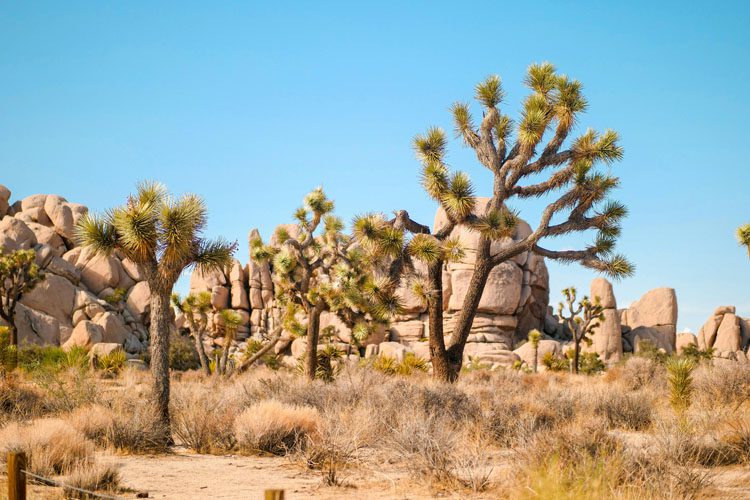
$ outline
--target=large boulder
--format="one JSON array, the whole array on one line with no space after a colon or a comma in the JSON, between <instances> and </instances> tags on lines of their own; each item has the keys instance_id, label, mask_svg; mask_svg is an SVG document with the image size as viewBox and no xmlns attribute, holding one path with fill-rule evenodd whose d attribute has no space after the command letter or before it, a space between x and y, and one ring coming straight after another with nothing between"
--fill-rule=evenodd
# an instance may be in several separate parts
<instances>
[{"instance_id":1,"label":"large boulder","mask_svg":"<svg viewBox=\"0 0 750 500\"><path fill-rule=\"evenodd\" d=\"M81 276L82 281L90 291L97 295L107 288L116 288L120 282L121 273L124 273L119 260L113 255L92 255L88 255L79 257L79 265L82 259L85 263L82 269ZM86 249L84 253L88 253Z\"/></svg>"},{"instance_id":2,"label":"large boulder","mask_svg":"<svg viewBox=\"0 0 750 500\"><path fill-rule=\"evenodd\" d=\"M102 338L102 342L114 343L122 345L131 333L120 316L111 312L106 312L99 315L94 319L94 323L102 327L103 331Z\"/></svg>"},{"instance_id":3,"label":"large boulder","mask_svg":"<svg viewBox=\"0 0 750 500\"><path fill-rule=\"evenodd\" d=\"M8 188L3 185L0 185L0 219L2 219L8 212L10 205L9 203L11 192Z\"/></svg>"},{"instance_id":4,"label":"large boulder","mask_svg":"<svg viewBox=\"0 0 750 500\"><path fill-rule=\"evenodd\" d=\"M71 207L64 198L56 195L48 195L45 200L44 209L58 234L70 241L74 239L75 224L76 220L74 213Z\"/></svg>"},{"instance_id":5,"label":"large boulder","mask_svg":"<svg viewBox=\"0 0 750 500\"><path fill-rule=\"evenodd\" d=\"M740 350L741 346L741 341L740 318L733 313L728 313L723 315L722 320L718 328L715 341L712 347L718 352L735 352Z\"/></svg>"},{"instance_id":6,"label":"large boulder","mask_svg":"<svg viewBox=\"0 0 750 500\"><path fill-rule=\"evenodd\" d=\"M136 284L130 291L126 300L126 307L136 319L142 319L144 315L150 312L150 289L148 282L144 281Z\"/></svg>"},{"instance_id":7,"label":"large boulder","mask_svg":"<svg viewBox=\"0 0 750 500\"><path fill-rule=\"evenodd\" d=\"M521 289L523 273L515 263L505 262L494 268L489 274L485 288L480 300L477 312L481 312L502 315L508 315L515 314L518 308L521 295ZM457 311L461 309L473 274L472 270L459 269L451 273L451 284L452 292L449 304L449 311Z\"/></svg>"},{"instance_id":8,"label":"large boulder","mask_svg":"<svg viewBox=\"0 0 750 500\"><path fill-rule=\"evenodd\" d=\"M621 325L615 297L611 283L603 278L597 278L592 281L590 288L590 297L592 301L598 300L603 309L602 313L603 317L598 326L594 328L591 337L592 341L591 350L597 352L602 360L609 364L616 363L621 359L623 351L622 344Z\"/></svg>"},{"instance_id":9,"label":"large boulder","mask_svg":"<svg viewBox=\"0 0 750 500\"><path fill-rule=\"evenodd\" d=\"M95 344L102 342L104 337L104 329L99 325L91 321L86 320L81 322L74 328L70 337L63 345L63 350L69 350L73 347L83 347L89 349Z\"/></svg>"},{"instance_id":10,"label":"large boulder","mask_svg":"<svg viewBox=\"0 0 750 500\"><path fill-rule=\"evenodd\" d=\"M639 327L650 328L652 333L657 333L664 337L657 342L661 345L667 344L670 346L669 353L676 348L676 330L678 311L676 294L674 288L658 288L649 291L627 309L621 313L621 322L623 326L627 326L634 330Z\"/></svg>"},{"instance_id":11,"label":"large boulder","mask_svg":"<svg viewBox=\"0 0 750 500\"><path fill-rule=\"evenodd\" d=\"M15 323L18 333L18 337L19 345L31 344L44 345L59 345L60 341L61 329L60 322L52 316L30 308L20 303L16 305L15 316Z\"/></svg>"},{"instance_id":12,"label":"large boulder","mask_svg":"<svg viewBox=\"0 0 750 500\"><path fill-rule=\"evenodd\" d=\"M48 273L45 279L39 283L29 292L23 295L21 303L28 307L45 313L53 317L62 323L70 324L76 298L76 288L71 282L66 279L53 274Z\"/></svg>"},{"instance_id":13,"label":"large boulder","mask_svg":"<svg viewBox=\"0 0 750 500\"><path fill-rule=\"evenodd\" d=\"M18 249L31 249L38 243L34 232L21 220L6 215L0 222L0 234L2 234L8 239L13 241Z\"/></svg>"},{"instance_id":14,"label":"large boulder","mask_svg":"<svg viewBox=\"0 0 750 500\"><path fill-rule=\"evenodd\" d=\"M695 335L689 332L682 332L677 334L676 343L676 351L679 353L689 346L698 346L697 340Z\"/></svg>"},{"instance_id":15,"label":"large boulder","mask_svg":"<svg viewBox=\"0 0 750 500\"><path fill-rule=\"evenodd\" d=\"M539 371L543 371L545 369L542 363L542 359L545 355L550 354L554 356L562 356L563 354L560 342L553 340L546 339L544 340L540 340L538 347L537 358ZM530 342L526 342L518 348L513 351L528 367L532 367L534 360L534 348Z\"/></svg>"}]
</instances>

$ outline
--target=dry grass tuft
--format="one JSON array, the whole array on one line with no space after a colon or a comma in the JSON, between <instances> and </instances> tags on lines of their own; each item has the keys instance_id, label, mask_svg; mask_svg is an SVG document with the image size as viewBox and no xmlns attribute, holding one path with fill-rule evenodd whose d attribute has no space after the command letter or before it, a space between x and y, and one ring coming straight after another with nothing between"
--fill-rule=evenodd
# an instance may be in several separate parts
<instances>
[{"instance_id":1,"label":"dry grass tuft","mask_svg":"<svg viewBox=\"0 0 750 500\"><path fill-rule=\"evenodd\" d=\"M99 491L116 492L120 484L120 474L117 468L113 464L90 463L74 469L63 481L66 485L91 491ZM65 488L65 493L71 498L79 498L81 493L69 488Z\"/></svg>"},{"instance_id":2,"label":"dry grass tuft","mask_svg":"<svg viewBox=\"0 0 750 500\"><path fill-rule=\"evenodd\" d=\"M320 415L317 409L307 406L293 406L274 400L267 400L252 405L237 416L234 425L235 437L240 450L247 452L266 452L279 455L283 455L297 450L304 445L307 437L315 435L320 427Z\"/></svg>"},{"instance_id":3,"label":"dry grass tuft","mask_svg":"<svg viewBox=\"0 0 750 500\"><path fill-rule=\"evenodd\" d=\"M86 439L84 435L72 427L65 421L58 419L42 419L26 424L10 423L0 431L0 460L5 461L8 450L23 450L30 459L30 471L40 475L65 474L70 472L93 458L94 447L92 443Z\"/></svg>"},{"instance_id":4,"label":"dry grass tuft","mask_svg":"<svg viewBox=\"0 0 750 500\"><path fill-rule=\"evenodd\" d=\"M236 416L239 411L238 405L229 399L221 389L214 384L199 385L190 383L176 386L172 398L172 430L176 438L189 448L198 453L223 452L231 450L236 444L233 425Z\"/></svg>"}]
</instances>

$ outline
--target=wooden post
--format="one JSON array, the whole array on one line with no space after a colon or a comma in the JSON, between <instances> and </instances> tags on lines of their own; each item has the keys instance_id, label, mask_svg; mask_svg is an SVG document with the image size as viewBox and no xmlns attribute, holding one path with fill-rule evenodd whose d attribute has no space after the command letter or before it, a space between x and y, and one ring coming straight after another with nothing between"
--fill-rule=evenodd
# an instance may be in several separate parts
<instances>
[{"instance_id":1,"label":"wooden post","mask_svg":"<svg viewBox=\"0 0 750 500\"><path fill-rule=\"evenodd\" d=\"M7 457L8 495L9 500L26 500L26 476L23 471L27 468L27 458L25 453L21 452L8 452Z\"/></svg>"},{"instance_id":2,"label":"wooden post","mask_svg":"<svg viewBox=\"0 0 750 500\"><path fill-rule=\"evenodd\" d=\"M264 500L284 500L284 490L278 489L268 489L270 490L265 490L265 495Z\"/></svg>"}]
</instances>

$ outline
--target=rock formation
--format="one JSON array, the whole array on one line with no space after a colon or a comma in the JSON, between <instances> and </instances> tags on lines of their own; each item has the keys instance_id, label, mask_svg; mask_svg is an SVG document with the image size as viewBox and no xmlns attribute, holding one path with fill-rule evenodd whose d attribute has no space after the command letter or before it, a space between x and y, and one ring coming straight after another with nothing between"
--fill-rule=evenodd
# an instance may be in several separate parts
<instances>
[{"instance_id":1,"label":"rock formation","mask_svg":"<svg viewBox=\"0 0 750 500\"><path fill-rule=\"evenodd\" d=\"M10 203L10 190L0 185L0 248L5 252L21 249L35 249L38 264L46 271L46 279L23 297L16 310L16 323L21 344L48 344L69 347L77 345L89 348L98 342L115 343L123 346L127 353L135 354L144 350L148 342L147 323L148 286L144 281L143 272L137 265L117 253L107 257L93 255L89 250L76 246L73 240L75 224L88 209L83 205L68 202L65 198L55 195L38 194ZM120 301L115 300L119 293L124 298Z\"/></svg>"},{"instance_id":2,"label":"rock formation","mask_svg":"<svg viewBox=\"0 0 750 500\"><path fill-rule=\"evenodd\" d=\"M653 343L656 347L664 350L668 353L672 353L676 347L676 329L678 313L677 300L675 290L671 288L658 288L649 291L628 308L620 311L620 320L623 327L624 351L629 352L637 352L640 341L647 340Z\"/></svg>"},{"instance_id":3,"label":"rock formation","mask_svg":"<svg viewBox=\"0 0 750 500\"><path fill-rule=\"evenodd\" d=\"M714 356L718 358L748 362L747 352L750 347L750 318L742 318L736 315L736 310L734 306L722 306L717 308L700 329L697 335L696 342L698 347L703 350L714 349Z\"/></svg>"}]
</instances>

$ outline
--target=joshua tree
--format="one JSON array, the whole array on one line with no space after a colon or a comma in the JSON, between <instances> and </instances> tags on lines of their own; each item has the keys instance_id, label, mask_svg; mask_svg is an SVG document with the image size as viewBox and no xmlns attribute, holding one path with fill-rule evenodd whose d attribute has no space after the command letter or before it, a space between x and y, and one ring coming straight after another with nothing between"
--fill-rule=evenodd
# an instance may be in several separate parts
<instances>
[{"instance_id":1,"label":"joshua tree","mask_svg":"<svg viewBox=\"0 0 750 500\"><path fill-rule=\"evenodd\" d=\"M19 250L4 254L0 247L0 316L7 324L10 330L9 341L9 356L14 359L9 359L9 364L14 366L18 345L18 333L15 321L16 306L25 293L30 291L46 277L36 263L36 253L32 250Z\"/></svg>"},{"instance_id":2,"label":"joshua tree","mask_svg":"<svg viewBox=\"0 0 750 500\"><path fill-rule=\"evenodd\" d=\"M277 306L282 310L282 322L285 329L295 335L306 335L305 375L311 380L315 378L318 359L317 347L320 334L320 316L325 311L333 311L351 328L355 339L364 340L378 325L386 323L389 315L399 309L392 282L388 278L377 279L371 271L371 265L363 252L357 249L353 239L343 233L344 225L340 219L332 214L334 206L320 187L306 195L302 207L295 212L296 225L280 226L276 231L274 245L266 245L257 237L251 237L250 244L251 258L257 261L270 261L273 268ZM301 315L305 317L306 326L300 320Z\"/></svg>"},{"instance_id":3,"label":"joshua tree","mask_svg":"<svg viewBox=\"0 0 750 500\"><path fill-rule=\"evenodd\" d=\"M227 373L227 367L230 347L237 331L242 324L241 316L236 312L230 309L222 309L218 314L215 320L217 330L223 334L223 338L222 355L216 367L216 375L223 375Z\"/></svg>"},{"instance_id":4,"label":"joshua tree","mask_svg":"<svg viewBox=\"0 0 750 500\"><path fill-rule=\"evenodd\" d=\"M128 198L125 205L109 210L102 216L88 214L81 219L76 229L78 242L91 248L96 253L106 255L117 249L131 260L143 266L150 289L150 340L154 398L166 442L171 442L169 407L169 336L172 317L170 302L173 287L183 270L194 265L205 272L223 268L228 265L236 246L223 240L206 240L201 235L207 221L207 211L204 201L196 195L188 194L176 199L171 197L164 186L158 183L145 182L138 185L136 193Z\"/></svg>"},{"instance_id":5,"label":"joshua tree","mask_svg":"<svg viewBox=\"0 0 750 500\"><path fill-rule=\"evenodd\" d=\"M695 366L693 359L686 357L671 358L667 361L666 365L670 390L670 403L678 418L681 426L686 427L685 412L690 407L693 389L692 382L692 372Z\"/></svg>"},{"instance_id":6,"label":"joshua tree","mask_svg":"<svg viewBox=\"0 0 750 500\"><path fill-rule=\"evenodd\" d=\"M741 226L737 229L736 234L738 240L741 245L746 247L748 251L748 255L750 255L750 224L746 224Z\"/></svg>"},{"instance_id":7,"label":"joshua tree","mask_svg":"<svg viewBox=\"0 0 750 500\"><path fill-rule=\"evenodd\" d=\"M486 206L477 207L473 187L467 175L461 172L451 173L445 161L447 141L445 132L433 127L413 141L422 166L422 183L426 191L446 213L446 222L431 235L416 236L404 246L404 252L424 261L428 267L426 284L417 282L417 287L427 292L428 300L431 357L436 378L455 381L462 365L464 348L488 277L493 268L524 252L533 251L542 256L564 262L575 262L617 278L631 275L635 269L624 257L613 253L615 242L620 232L620 222L627 212L625 205L607 199L610 192L619 185L619 180L609 174L596 171L596 164L610 164L621 159L623 152L618 143L618 134L612 129L600 134L590 129L575 139L568 140L579 114L587 107L580 83L556 72L550 63L530 65L525 82L532 92L524 101L517 127L498 109L504 95L499 76L491 76L476 86L475 97L483 108L483 117L478 127L474 124L468 103L455 103L452 108L456 133L476 154L478 160L493 175L492 195ZM447 346L443 333L442 308L442 270L446 261L453 256L456 246L451 240L452 230L460 225L480 233L473 274L453 331ZM518 215L507 203L523 199L549 197L549 203L540 215L540 224L530 233L491 251L491 244L509 236L516 236ZM551 250L542 244L543 238L587 231L598 231L594 243L580 250ZM422 233L430 231L410 220L405 212L398 212L405 221L402 231ZM365 238L374 246L378 245L378 234Z\"/></svg>"},{"instance_id":8,"label":"joshua tree","mask_svg":"<svg viewBox=\"0 0 750 500\"><path fill-rule=\"evenodd\" d=\"M183 313L187 321L190 333L193 338L202 369L206 375L211 375L210 365L203 342L203 338L208 328L208 314L212 308L210 292L203 291L196 294L190 294L183 300L177 292L172 295L172 303L176 309Z\"/></svg>"},{"instance_id":9,"label":"joshua tree","mask_svg":"<svg viewBox=\"0 0 750 500\"><path fill-rule=\"evenodd\" d=\"M575 287L569 287L562 291L566 303L560 302L558 306L558 315L567 325L573 337L574 347L574 352L571 369L576 375L579 371L580 347L582 341L591 346L592 340L589 335L599 326L599 322L604 320L603 307L601 306L599 297L594 297L593 303L586 295L576 304L577 294Z\"/></svg>"},{"instance_id":10,"label":"joshua tree","mask_svg":"<svg viewBox=\"0 0 750 500\"><path fill-rule=\"evenodd\" d=\"M538 349L539 345L542 335L540 331L536 329L534 329L528 332L528 340L532 347L534 355L533 360L533 372L537 374L538 368Z\"/></svg>"}]
</instances>

